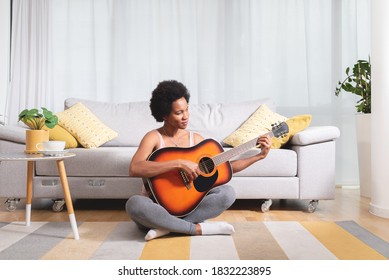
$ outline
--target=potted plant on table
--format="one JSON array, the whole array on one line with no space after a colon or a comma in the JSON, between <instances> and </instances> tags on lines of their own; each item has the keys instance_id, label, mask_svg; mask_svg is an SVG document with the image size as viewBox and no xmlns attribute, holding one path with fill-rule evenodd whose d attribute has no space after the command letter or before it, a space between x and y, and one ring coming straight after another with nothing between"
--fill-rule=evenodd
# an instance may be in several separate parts
<instances>
[{"instance_id":1,"label":"potted plant on table","mask_svg":"<svg viewBox=\"0 0 389 280\"><path fill-rule=\"evenodd\" d=\"M22 111L19 115L19 121L21 121L31 129L26 131L26 153L37 153L38 151L35 144L45 141L49 141L49 131L44 129L45 126L50 129L54 128L58 124L58 120L57 116L47 109L41 106L41 110L35 108L31 109L26 109Z\"/></svg>"},{"instance_id":2,"label":"potted plant on table","mask_svg":"<svg viewBox=\"0 0 389 280\"><path fill-rule=\"evenodd\" d=\"M360 96L356 106L357 111L356 118L357 143L358 151L359 176L360 184L360 194L366 197L370 197L371 173L371 150L370 152L371 142L370 138L371 132L371 67L370 60L358 60L354 65L351 73L349 67L346 68L346 73L347 77L342 82L338 81L338 86L335 90L335 95L338 96L343 91L344 91Z\"/></svg>"}]
</instances>

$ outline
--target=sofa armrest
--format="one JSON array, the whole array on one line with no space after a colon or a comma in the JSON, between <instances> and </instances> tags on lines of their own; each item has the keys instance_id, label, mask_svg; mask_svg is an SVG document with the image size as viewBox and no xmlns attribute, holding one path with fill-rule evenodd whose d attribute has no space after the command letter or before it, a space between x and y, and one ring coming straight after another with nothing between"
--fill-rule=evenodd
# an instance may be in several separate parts
<instances>
[{"instance_id":1,"label":"sofa armrest","mask_svg":"<svg viewBox=\"0 0 389 280\"><path fill-rule=\"evenodd\" d=\"M330 141L337 139L340 135L340 131L337 127L333 126L312 126L314 127L309 127L306 129L296 134L291 138L290 143L291 145L296 146L304 146L319 143Z\"/></svg>"},{"instance_id":2,"label":"sofa armrest","mask_svg":"<svg viewBox=\"0 0 389 280\"><path fill-rule=\"evenodd\" d=\"M26 128L17 126L0 126L0 140L13 142L18 143L25 144L25 140L26 136L25 134Z\"/></svg>"}]
</instances>

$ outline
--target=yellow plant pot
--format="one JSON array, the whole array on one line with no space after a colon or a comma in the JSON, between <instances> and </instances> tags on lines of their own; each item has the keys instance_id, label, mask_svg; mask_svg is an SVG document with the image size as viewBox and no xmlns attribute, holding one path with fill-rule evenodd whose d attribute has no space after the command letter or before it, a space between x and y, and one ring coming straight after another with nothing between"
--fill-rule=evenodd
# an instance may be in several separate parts
<instances>
[{"instance_id":1,"label":"yellow plant pot","mask_svg":"<svg viewBox=\"0 0 389 280\"><path fill-rule=\"evenodd\" d=\"M36 147L37 144L44 141L49 141L49 131L43 130L26 130L26 146L25 153L30 154L34 154L39 152Z\"/></svg>"}]
</instances>

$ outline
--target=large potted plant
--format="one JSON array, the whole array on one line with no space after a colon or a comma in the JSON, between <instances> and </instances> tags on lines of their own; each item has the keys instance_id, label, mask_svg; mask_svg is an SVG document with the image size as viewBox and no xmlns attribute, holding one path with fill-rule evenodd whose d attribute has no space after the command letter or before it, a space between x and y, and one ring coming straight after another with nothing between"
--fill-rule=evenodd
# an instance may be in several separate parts
<instances>
[{"instance_id":1,"label":"large potted plant","mask_svg":"<svg viewBox=\"0 0 389 280\"><path fill-rule=\"evenodd\" d=\"M338 81L338 86L335 90L336 97L340 94L342 90L360 96L356 106L357 112L361 113L370 114L371 112L371 66L370 61L362 60L358 60L356 64L352 67L352 72L350 72L350 67L346 67L346 73L347 77L342 81Z\"/></svg>"},{"instance_id":2,"label":"large potted plant","mask_svg":"<svg viewBox=\"0 0 389 280\"><path fill-rule=\"evenodd\" d=\"M370 60L358 60L354 65L350 73L350 67L345 68L347 77L342 81L339 81L338 86L335 90L336 97L343 91L359 96L356 106L357 111L356 118L357 141L360 189L360 194L365 197L370 197L371 175L371 140L370 138L371 132L371 68Z\"/></svg>"},{"instance_id":3,"label":"large potted plant","mask_svg":"<svg viewBox=\"0 0 389 280\"><path fill-rule=\"evenodd\" d=\"M41 110L35 108L31 109L26 109L22 111L19 115L19 121L21 121L31 129L26 130L26 153L38 153L36 146L36 144L45 141L49 141L49 131L44 129L46 127L50 129L54 128L58 124L58 120L57 116L47 109L42 106Z\"/></svg>"}]
</instances>

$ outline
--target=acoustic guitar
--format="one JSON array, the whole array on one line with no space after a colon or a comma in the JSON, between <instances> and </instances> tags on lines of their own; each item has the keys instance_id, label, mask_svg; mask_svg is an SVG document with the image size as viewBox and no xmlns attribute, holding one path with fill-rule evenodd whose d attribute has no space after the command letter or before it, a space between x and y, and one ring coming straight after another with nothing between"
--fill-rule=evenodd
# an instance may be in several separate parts
<instances>
[{"instance_id":1,"label":"acoustic guitar","mask_svg":"<svg viewBox=\"0 0 389 280\"><path fill-rule=\"evenodd\" d=\"M148 161L161 162L178 159L183 159L198 163L200 171L199 175L195 180L190 181L183 170L175 170L149 178L145 181L157 203L164 207L170 214L179 217L185 216L194 211L207 193L214 187L225 184L230 181L232 174L232 169L229 160L234 157L258 146L257 142L259 138L255 138L230 150L224 151L221 145L216 141L212 139L206 139L194 146L186 148L178 147L167 147L156 150L148 157ZM272 130L267 133L270 137L283 137L289 130L287 124L284 122L273 126Z\"/></svg>"}]
</instances>

